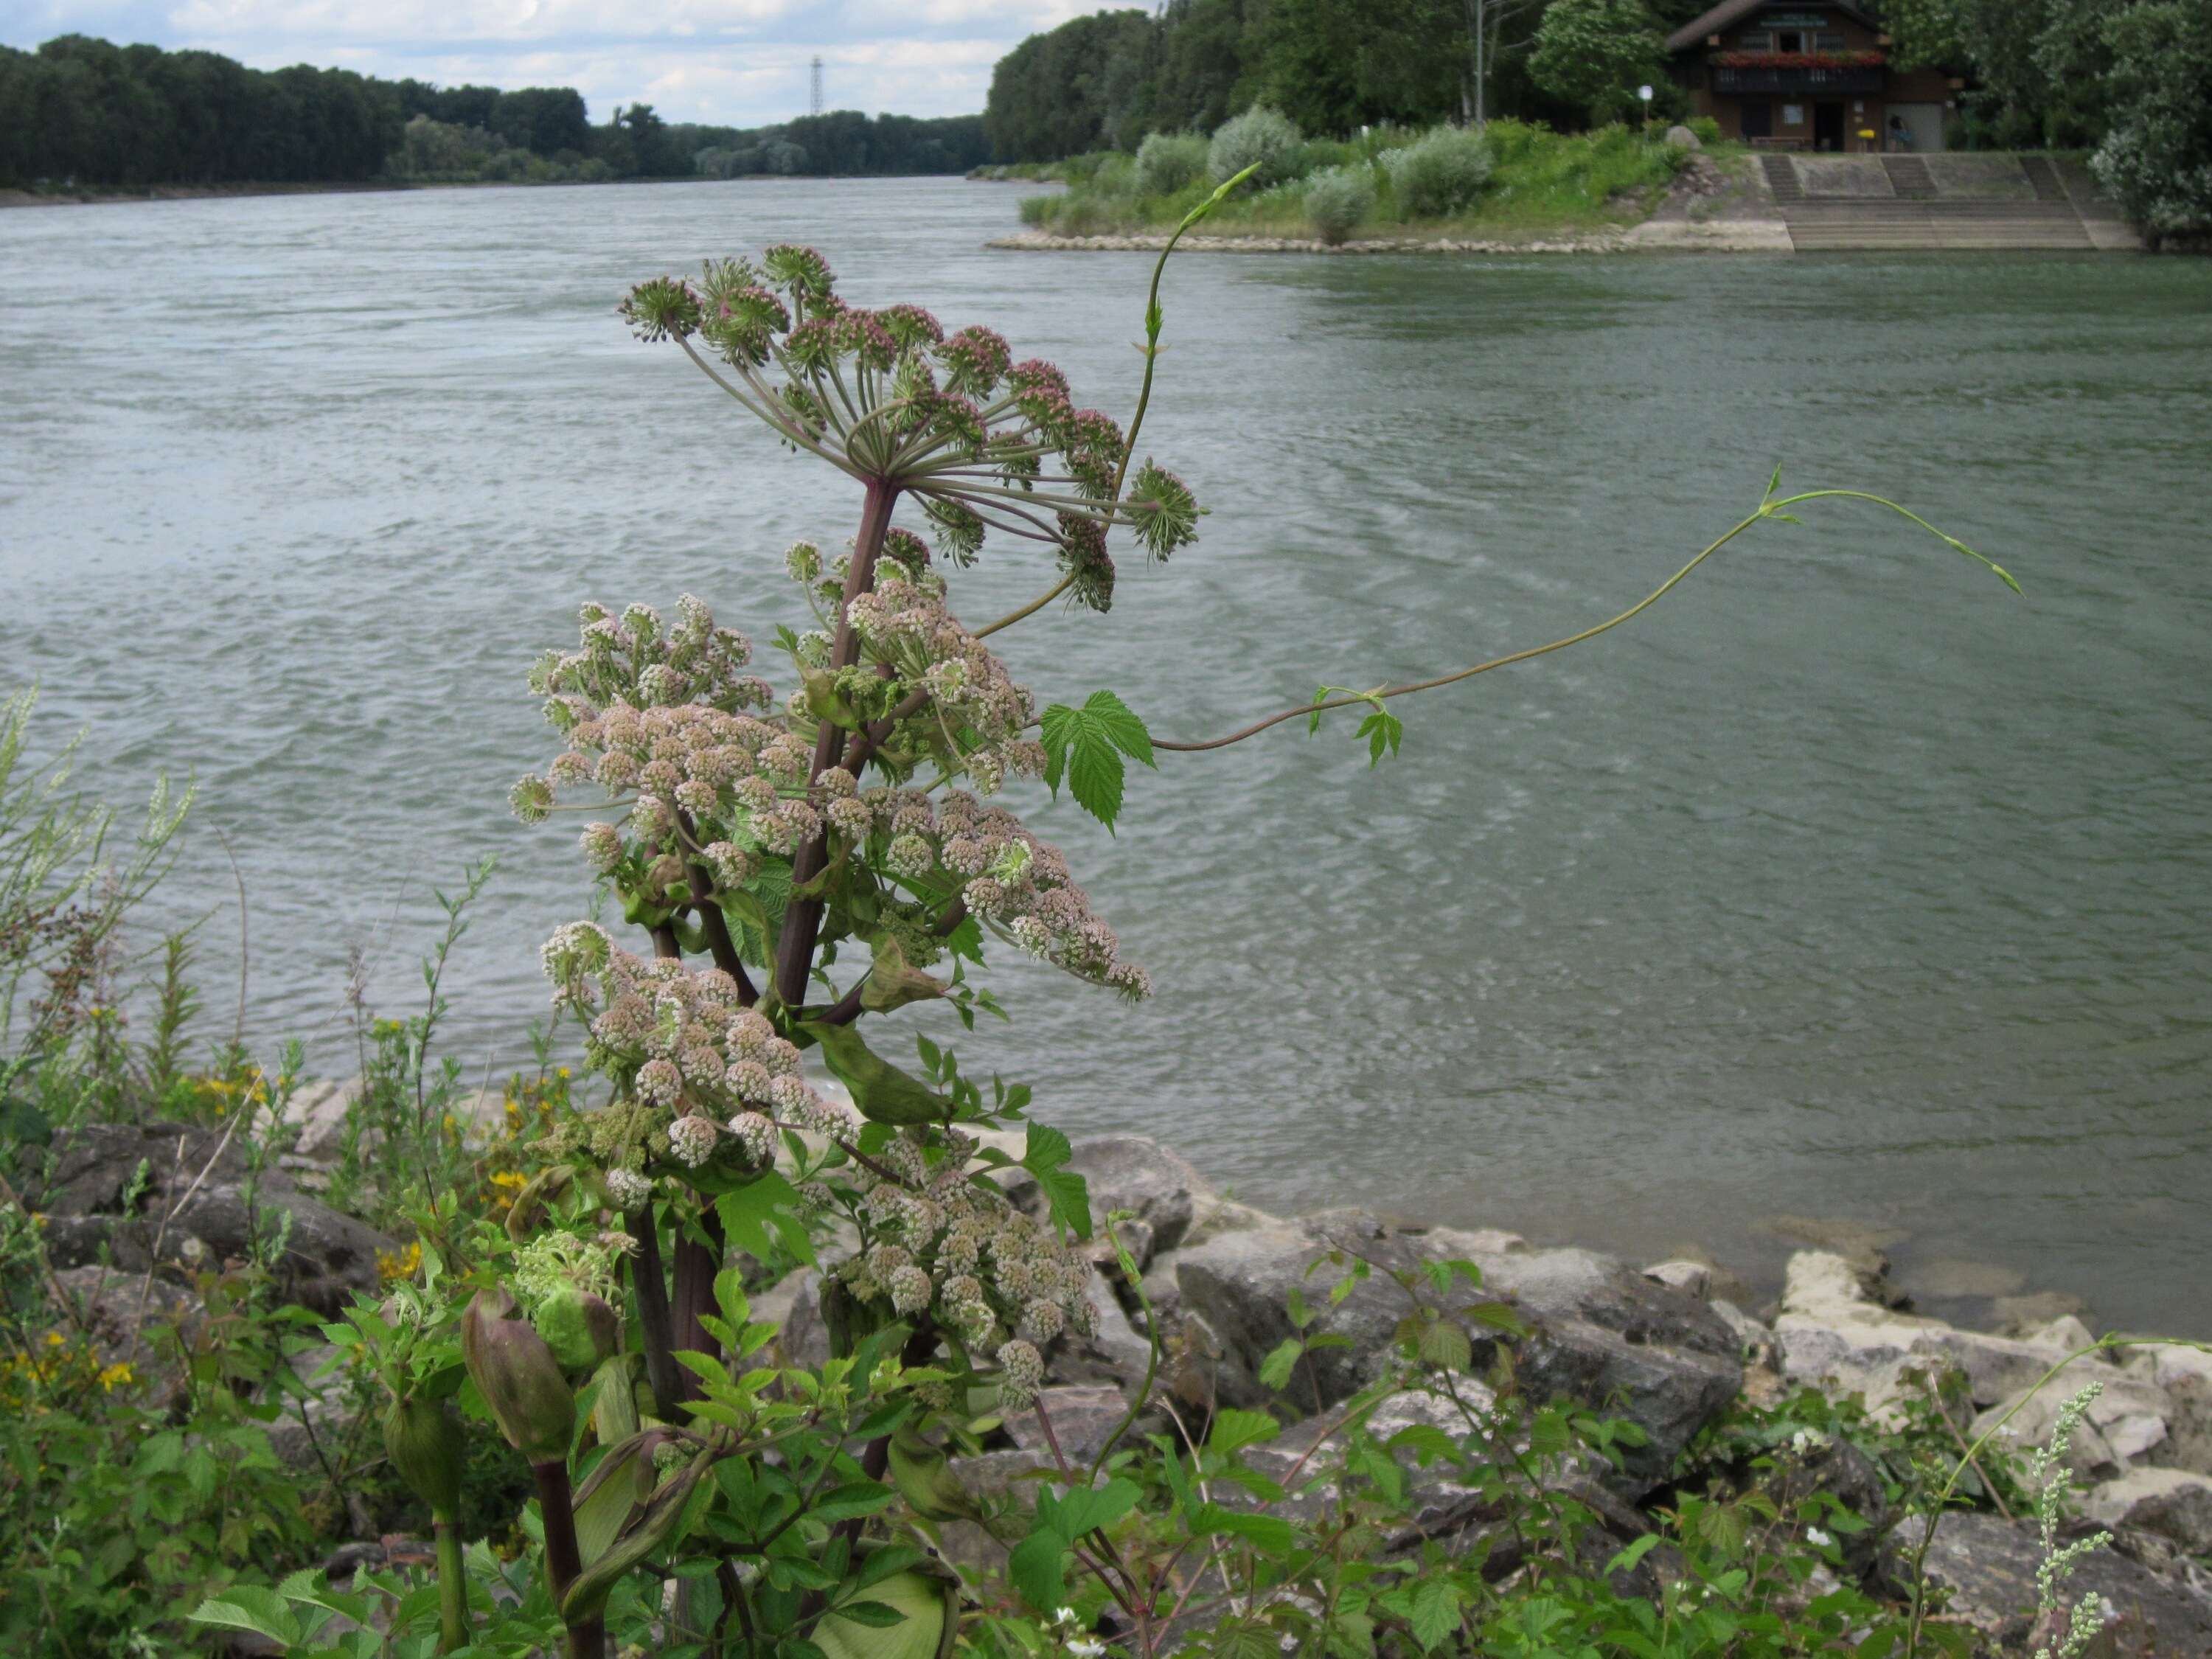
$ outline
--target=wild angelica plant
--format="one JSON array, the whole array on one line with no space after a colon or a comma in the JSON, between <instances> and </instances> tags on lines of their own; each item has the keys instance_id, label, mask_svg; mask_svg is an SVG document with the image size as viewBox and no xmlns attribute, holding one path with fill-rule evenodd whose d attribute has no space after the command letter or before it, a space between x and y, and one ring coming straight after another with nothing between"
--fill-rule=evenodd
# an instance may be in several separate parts
<instances>
[{"instance_id":1,"label":"wild angelica plant","mask_svg":"<svg viewBox=\"0 0 2212 1659\"><path fill-rule=\"evenodd\" d=\"M612 1085L612 1103L555 1132L556 1162L513 1205L503 1268L478 1272L459 1346L477 1394L538 1479L550 1593L577 1659L604 1651L606 1609L648 1559L680 1580L673 1624L766 1654L836 1632L848 1653L950 1650L952 1608L925 1559L867 1529L894 1481L919 1514L958 1514L932 1431L1030 1406L1054 1338L1091 1328L1089 1199L1062 1133L1028 1120L1026 1088L971 1080L953 1055L921 1041L921 1076L884 1060L859 1028L916 1001L949 1001L966 1023L997 1005L971 979L996 941L1133 1000L1152 988L1055 848L1004 803L1016 783L1038 780L1110 824L1120 812L1127 760L1228 745L1292 718L1358 706L1373 759L1396 750L1403 728L1388 702L1596 636L1655 602L1719 547L1799 501L1853 492L1766 493L1759 508L1629 612L1563 641L1408 685L1340 689L1210 741L1159 743L1112 691L1042 708L984 641L1062 595L1103 613L1114 594L1114 531L1163 562L1195 538L1198 503L1173 471L1136 455L1163 325L1154 267L1142 388L1129 428L1075 403L1064 376L979 325L949 331L920 306L852 307L816 252L782 246L634 288L620 311L642 340L671 343L783 443L846 472L862 496L849 551L799 543L784 559L815 626L775 630L787 690L753 672L753 644L687 595L671 620L647 605L585 606L576 648L547 653L530 678L565 747L513 792L520 817L622 808L584 829L582 850L652 951L633 954L597 922L562 927L543 951L557 1006L585 1022L587 1063ZM856 1242L821 1285L833 1360L816 1373L766 1364L729 1246L759 1262L812 1259L811 1231L830 1222ZM979 629L958 620L951 584L994 532L1048 550L1059 579L1040 599ZM1077 1552L1133 1495L1071 1494L1045 1506L1031 1558ZM980 1132L1018 1127L1047 1218L1017 1209L990 1176L1016 1161ZM580 1490L569 1484L579 1446L603 1448ZM915 507L930 540L892 521Z\"/></svg>"}]
</instances>

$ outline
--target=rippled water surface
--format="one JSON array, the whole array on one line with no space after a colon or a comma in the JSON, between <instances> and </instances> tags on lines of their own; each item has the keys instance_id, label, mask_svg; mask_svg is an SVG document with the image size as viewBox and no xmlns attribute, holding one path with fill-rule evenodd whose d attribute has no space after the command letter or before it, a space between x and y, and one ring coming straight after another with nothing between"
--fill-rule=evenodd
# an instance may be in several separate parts
<instances>
[{"instance_id":1,"label":"rippled water surface","mask_svg":"<svg viewBox=\"0 0 2212 1659\"><path fill-rule=\"evenodd\" d=\"M1833 258L1188 258L1170 273L1164 378L1145 438L1212 507L1201 544L1165 570L1125 567L1112 617L1047 611L1002 642L1047 700L1113 686L1163 735L1206 736L1333 683L1367 686L1555 637L1620 609L1753 506L1775 461L1796 482L1880 488L2002 559L2027 597L1872 511L1833 505L1741 542L1673 599L1601 643L1411 702L1402 759L1372 773L1346 726L1310 742L1301 724L1139 777L1118 841L1062 807L1040 811L1161 993L1138 1012L1018 969L1000 975L1017 1024L963 1042L969 1064L1030 1079L1057 1121L1158 1133L1255 1202L1376 1208L1653 1253L1696 1243L1768 1283L1782 1258L1761 1218L1841 1215L1902 1231L1905 1277L1968 1257L2087 1297L2103 1320L2212 1333L2212 586L2203 493L2212 446L2212 264L2025 255ZM8 679L45 682L50 738L87 723L88 777L136 799L158 768L196 776L202 799L169 903L201 929L210 1023L228 1023L238 955L227 836L250 896L252 1035L301 1035L330 1067L346 1060L341 995L349 945L369 946L380 1006L409 1005L436 882L485 851L502 866L453 965L456 1041L474 1070L520 1059L539 939L589 897L568 833L509 821L505 788L550 750L521 672L571 629L575 601L701 594L758 638L795 613L778 555L793 538L845 536L856 507L836 475L779 450L672 354L630 343L611 304L635 277L789 237L823 246L859 301L912 298L1061 362L1085 400L1128 409L1147 258L987 252L1016 203L1006 188L937 181L336 195L0 213L0 632ZM959 592L974 618L1038 592L1044 573L996 549Z\"/></svg>"}]
</instances>

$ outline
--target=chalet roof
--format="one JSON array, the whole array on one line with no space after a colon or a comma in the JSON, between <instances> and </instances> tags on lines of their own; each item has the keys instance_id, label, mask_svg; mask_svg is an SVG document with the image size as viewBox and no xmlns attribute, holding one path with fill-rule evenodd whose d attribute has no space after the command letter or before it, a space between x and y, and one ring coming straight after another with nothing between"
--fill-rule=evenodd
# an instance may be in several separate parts
<instances>
[{"instance_id":1,"label":"chalet roof","mask_svg":"<svg viewBox=\"0 0 2212 1659\"><path fill-rule=\"evenodd\" d=\"M1779 0L1723 0L1670 35L1666 43L1669 53L1688 51L1700 45L1710 35L1721 33L1768 4L1778 3ZM1861 7L1844 0L1817 0L1822 9L1844 12L1868 27L1878 27L1876 21ZM1816 0L1804 0L1804 4L1816 3Z\"/></svg>"}]
</instances>

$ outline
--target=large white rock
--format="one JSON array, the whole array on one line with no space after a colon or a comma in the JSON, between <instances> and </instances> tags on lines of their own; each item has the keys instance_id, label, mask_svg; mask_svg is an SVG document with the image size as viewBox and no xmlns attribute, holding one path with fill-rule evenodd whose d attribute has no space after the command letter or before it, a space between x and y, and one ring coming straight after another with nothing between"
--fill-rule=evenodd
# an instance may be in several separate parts
<instances>
[{"instance_id":1,"label":"large white rock","mask_svg":"<svg viewBox=\"0 0 2212 1659\"><path fill-rule=\"evenodd\" d=\"M2138 1468L2098 1486L2087 1495L2082 1506L2087 1516L2104 1525L2135 1527L2166 1536L2190 1554L2212 1553L2212 1477L2178 1469Z\"/></svg>"},{"instance_id":2,"label":"large white rock","mask_svg":"<svg viewBox=\"0 0 2212 1659\"><path fill-rule=\"evenodd\" d=\"M2126 1363L2127 1372L2164 1389L2174 1404L2168 1419L2168 1438L2152 1454L2154 1462L2212 1476L2212 1354L2193 1347L2162 1346L2135 1348Z\"/></svg>"},{"instance_id":3,"label":"large white rock","mask_svg":"<svg viewBox=\"0 0 2212 1659\"><path fill-rule=\"evenodd\" d=\"M1874 1295L1863 1271L1838 1253L1803 1250L1793 1255L1787 1268L1781 1310L1773 1325L1785 1377L1865 1395L1870 1409L1893 1399L1914 1369L1955 1368L1965 1374L1975 1405L1989 1405L2009 1398L2037 1382L2067 1350L2053 1341L2017 1340L1959 1329L1942 1321L1890 1309Z\"/></svg>"},{"instance_id":4,"label":"large white rock","mask_svg":"<svg viewBox=\"0 0 2212 1659\"><path fill-rule=\"evenodd\" d=\"M2166 1391L2143 1379L2101 1367L2095 1373L2079 1364L2031 1395L2019 1393L1977 1418L1971 1433L1976 1438L1990 1431L2017 1404L2020 1409L2004 1425L2005 1437L2021 1452L2048 1443L2062 1407L2085 1382L2094 1379L2103 1389L2088 1407L2069 1463L2077 1474L2092 1479L2123 1472L2165 1441L2175 1403Z\"/></svg>"}]
</instances>

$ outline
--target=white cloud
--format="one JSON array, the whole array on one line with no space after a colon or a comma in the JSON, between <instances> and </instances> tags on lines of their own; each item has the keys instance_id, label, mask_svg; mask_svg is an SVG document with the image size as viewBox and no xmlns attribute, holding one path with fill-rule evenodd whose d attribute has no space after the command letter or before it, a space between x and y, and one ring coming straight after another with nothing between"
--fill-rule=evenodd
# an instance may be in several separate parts
<instances>
[{"instance_id":1,"label":"white cloud","mask_svg":"<svg viewBox=\"0 0 2212 1659\"><path fill-rule=\"evenodd\" d=\"M811 58L822 56L829 106L928 116L980 112L994 64L1024 37L1090 9L1082 0L659 0L648 6L634 0L31 0L6 9L0 40L21 47L68 31L216 51L261 69L300 63L340 65L392 78L412 76L447 84L575 85L598 118L633 99L652 102L665 118L758 125L805 112Z\"/></svg>"}]
</instances>

